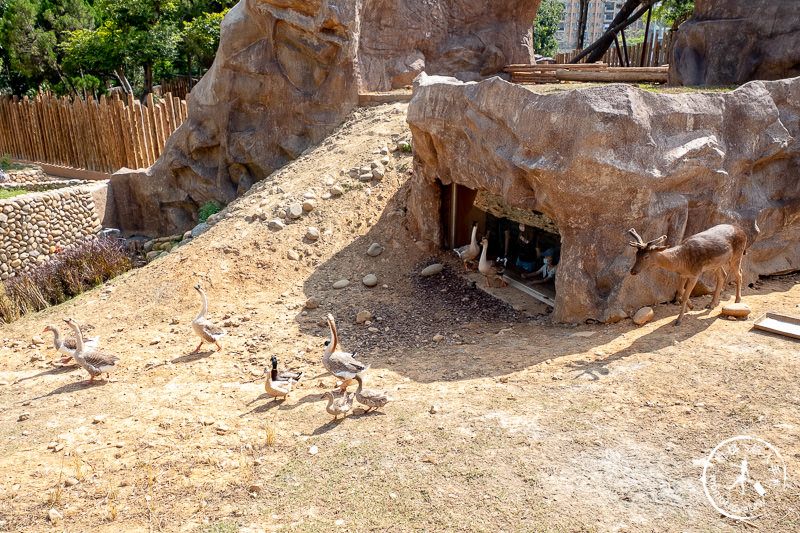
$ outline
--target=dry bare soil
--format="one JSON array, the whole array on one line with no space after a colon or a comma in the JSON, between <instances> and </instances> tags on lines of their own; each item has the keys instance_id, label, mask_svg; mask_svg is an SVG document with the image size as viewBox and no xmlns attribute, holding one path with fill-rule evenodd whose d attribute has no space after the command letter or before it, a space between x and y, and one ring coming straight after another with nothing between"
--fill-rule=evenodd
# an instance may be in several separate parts
<instances>
[{"instance_id":1,"label":"dry bare soil","mask_svg":"<svg viewBox=\"0 0 800 533\"><path fill-rule=\"evenodd\" d=\"M397 136L408 136L403 103L359 110L330 138L231 205L211 230L165 257L62 305L0 329L0 531L487 531L799 531L800 406L798 341L753 330L753 319L767 310L800 315L798 276L765 279L742 292L753 313L748 321L731 321L703 308L710 296L698 298L681 326L673 327L677 305L657 305L655 320L640 329L627 320L616 324L553 325L541 305L531 302L509 307L460 278L461 265L447 252L432 256L416 245L405 228L405 202L412 155L392 151L392 168L381 182L361 183L340 172L381 157L374 152ZM724 518L706 501L701 480L704 460L719 442L737 435L749 435L769 441L784 458L788 475L785 491L771 500L762 517L746 523ZM335 384L321 365L326 312L337 316L343 346L371 365L367 386L389 392L395 400L380 411L365 414L359 406L344 419L333 423L320 396ZM85 372L73 365L60 366L43 327L72 316L101 337L101 346L122 359L111 380L84 387ZM197 282L209 291L209 318L228 329L220 352L206 344L197 355L190 323L200 309ZM303 380L286 401L272 401L258 376L274 353L283 368L303 370ZM266 213L269 220L309 190L318 196L314 210L279 232L253 214ZM419 269L437 260L447 265L442 275L422 279ZM331 179L343 186L343 196L320 200ZM374 315L370 324L355 324L355 314L365 309ZM371 272L379 278L378 286L367 289L360 280ZM309 225L323 234L316 243L303 239ZM386 247L378 258L365 254L373 241ZM346 277L351 285L336 291L331 284ZM309 297L320 302L316 309L303 308ZM33 344L34 335L42 335L48 345ZM630 252L621 235L620 253ZM292 248L300 259L286 258Z\"/></svg>"}]
</instances>

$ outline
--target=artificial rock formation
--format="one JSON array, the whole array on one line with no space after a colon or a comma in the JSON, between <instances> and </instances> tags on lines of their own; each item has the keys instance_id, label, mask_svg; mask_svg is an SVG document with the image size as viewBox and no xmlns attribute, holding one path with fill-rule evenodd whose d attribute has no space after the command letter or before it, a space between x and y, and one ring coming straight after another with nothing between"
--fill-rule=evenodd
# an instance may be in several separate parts
<instances>
[{"instance_id":1,"label":"artificial rock formation","mask_svg":"<svg viewBox=\"0 0 800 533\"><path fill-rule=\"evenodd\" d=\"M680 26L673 49L669 72L670 84L691 86L740 84L753 80L777 80L800 75L800 9L797 0L696 0L692 17Z\"/></svg>"},{"instance_id":2,"label":"artificial rock formation","mask_svg":"<svg viewBox=\"0 0 800 533\"><path fill-rule=\"evenodd\" d=\"M407 85L423 70L470 79L499 72L507 62L531 62L530 29L540 1L528 0L430 2L423 0L241 0L226 16L222 24L220 45L213 66L188 96L189 119L171 136L160 159L148 170L122 170L111 178L116 202L126 212L122 230L173 233L186 230L194 224L197 208L209 200L229 202L334 130L357 103L359 92L393 89Z\"/></svg>"},{"instance_id":3,"label":"artificial rock formation","mask_svg":"<svg viewBox=\"0 0 800 533\"><path fill-rule=\"evenodd\" d=\"M627 85L611 85L540 95L497 78L477 83L462 83L451 78L420 76L407 112L415 151L415 172L409 197L409 227L420 238L441 246L441 184L456 183L502 196L508 205L542 212L556 223L562 238L554 320L576 322L591 319L610 322L629 316L642 306L671 299L677 288L678 276L656 268L632 277L629 273L635 254L627 230L633 226L647 240L666 234L670 245L718 223L737 223L748 235L748 247L743 263L745 282L760 274L772 274L800 269L800 191L796 185L800 164L800 78L769 82L751 82L732 92L669 94L652 93Z\"/></svg>"}]
</instances>

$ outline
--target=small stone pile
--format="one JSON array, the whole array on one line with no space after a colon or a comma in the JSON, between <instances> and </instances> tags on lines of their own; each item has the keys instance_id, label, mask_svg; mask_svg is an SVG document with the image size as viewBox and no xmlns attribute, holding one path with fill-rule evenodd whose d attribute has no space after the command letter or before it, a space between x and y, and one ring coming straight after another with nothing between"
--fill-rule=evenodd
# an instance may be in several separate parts
<instances>
[{"instance_id":1,"label":"small stone pile","mask_svg":"<svg viewBox=\"0 0 800 533\"><path fill-rule=\"evenodd\" d=\"M0 279L6 279L14 273L25 270L45 261L47 257L65 247L90 235L97 235L103 230L95 210L94 200L88 188L72 187L45 192L22 195L0 201Z\"/></svg>"}]
</instances>

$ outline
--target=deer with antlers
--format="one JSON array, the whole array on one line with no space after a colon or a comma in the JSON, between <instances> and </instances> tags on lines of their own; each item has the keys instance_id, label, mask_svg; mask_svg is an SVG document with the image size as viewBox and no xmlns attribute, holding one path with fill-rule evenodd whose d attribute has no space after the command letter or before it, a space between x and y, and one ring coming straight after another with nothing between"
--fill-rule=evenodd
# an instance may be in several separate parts
<instances>
[{"instance_id":1,"label":"deer with antlers","mask_svg":"<svg viewBox=\"0 0 800 533\"><path fill-rule=\"evenodd\" d=\"M681 275L678 292L681 296L682 305L680 313L674 325L679 325L687 307L692 308L689 298L699 278L704 272L713 270L717 281L712 301L707 307L712 309L718 305L722 288L726 278L725 265L729 265L736 278L736 293L735 302L741 302L741 261L746 245L746 235L740 228L727 224L720 224L689 237L676 246L668 247L662 244L667 238L666 234L646 243L633 228L629 231L637 241L629 241L630 245L637 249L635 262L630 271L634 276L650 264Z\"/></svg>"}]
</instances>

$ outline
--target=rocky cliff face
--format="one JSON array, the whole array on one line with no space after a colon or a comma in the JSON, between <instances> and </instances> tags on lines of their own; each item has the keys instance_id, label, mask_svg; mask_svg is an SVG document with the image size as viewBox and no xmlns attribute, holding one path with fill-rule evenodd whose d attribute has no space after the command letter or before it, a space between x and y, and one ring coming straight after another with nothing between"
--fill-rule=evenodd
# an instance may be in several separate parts
<instances>
[{"instance_id":1,"label":"rocky cliff face","mask_svg":"<svg viewBox=\"0 0 800 533\"><path fill-rule=\"evenodd\" d=\"M540 1L508 0L492 2L473 0L434 2L427 0L243 0L228 13L222 25L220 46L213 66L188 97L189 119L171 136L161 158L149 170L122 170L111 179L116 200L126 210L122 229L168 233L184 230L193 225L197 207L210 200L228 202L328 135L357 103L359 91L385 90L405 86L422 70L473 79L500 71L507 62L531 62L530 28Z\"/></svg>"},{"instance_id":2,"label":"rocky cliff face","mask_svg":"<svg viewBox=\"0 0 800 533\"><path fill-rule=\"evenodd\" d=\"M415 153L415 175L410 195L409 218L415 234L437 246L442 242L440 184L456 183L502 196L508 205L543 212L557 224L563 241L554 319L573 323L590 318L610 322L627 316L641 306L670 299L677 288L677 276L656 268L633 277L627 274L634 261L634 249L627 245L627 230L633 226L647 240L666 233L670 245L718 223L733 223L743 228L749 239L743 267L745 278L800 269L800 192L796 185L800 162L800 78L771 82L753 82L728 93L656 94L625 85L610 85L541 96L497 78L478 83L464 83L442 77L422 77L408 109Z\"/></svg>"},{"instance_id":3,"label":"rocky cliff face","mask_svg":"<svg viewBox=\"0 0 800 533\"><path fill-rule=\"evenodd\" d=\"M751 80L776 80L800 75L800 9L796 0L696 0L693 17L680 26L674 46L669 73L670 84L693 86L698 85L718 85L741 84Z\"/></svg>"}]
</instances>

